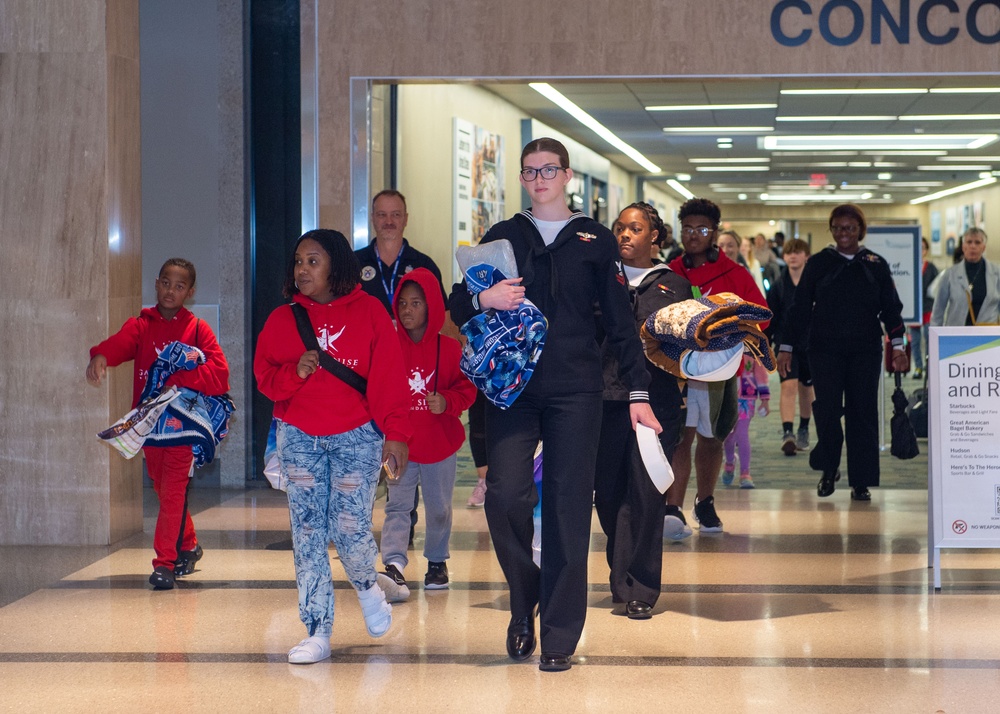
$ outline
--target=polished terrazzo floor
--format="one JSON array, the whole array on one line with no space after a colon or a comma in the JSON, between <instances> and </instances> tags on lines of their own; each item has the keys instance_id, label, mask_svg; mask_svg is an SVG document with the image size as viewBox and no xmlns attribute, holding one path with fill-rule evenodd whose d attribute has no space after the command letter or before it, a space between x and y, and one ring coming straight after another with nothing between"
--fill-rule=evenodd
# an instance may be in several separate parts
<instances>
[{"instance_id":1,"label":"polished terrazzo floor","mask_svg":"<svg viewBox=\"0 0 1000 714\"><path fill-rule=\"evenodd\" d=\"M540 673L535 662L511 664L503 651L507 601L504 581L490 546L483 511L464 508L468 486L456 490L450 590L434 592L415 587L409 602L395 606L390 634L374 641L365 632L356 599L335 562L338 607L331 660L310 666L287 665L286 650L301 638L284 495L264 489L244 492L194 491L195 519L206 553L199 570L170 592L152 592L148 585L153 502L147 501L146 533L113 548L4 548L0 619L0 711L117 712L150 711L277 712L354 711L627 711L650 706L698 712L993 712L1000 696L1000 637L995 636L1000 587L1000 551L946 551L941 593L928 585L925 491L876 490L872 504L851 503L845 489L822 501L810 490L721 490L716 498L727 532L664 545L664 590L651 621L633 622L612 613L601 532L593 519L590 610L583 640L569 673ZM416 555L406 575L419 582L425 568L418 531Z\"/></svg>"}]
</instances>

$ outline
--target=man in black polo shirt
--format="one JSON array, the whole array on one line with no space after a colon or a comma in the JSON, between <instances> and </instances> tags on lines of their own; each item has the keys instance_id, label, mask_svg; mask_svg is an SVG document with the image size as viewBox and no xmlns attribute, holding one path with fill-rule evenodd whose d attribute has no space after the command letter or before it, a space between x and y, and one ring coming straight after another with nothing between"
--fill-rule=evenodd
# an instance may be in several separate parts
<instances>
[{"instance_id":1,"label":"man in black polo shirt","mask_svg":"<svg viewBox=\"0 0 1000 714\"><path fill-rule=\"evenodd\" d=\"M361 285L363 290L382 302L391 317L393 313L392 305L399 282L406 273L421 267L429 269L437 278L447 305L447 297L442 282L440 270L430 257L412 247L403 236L408 219L405 197L399 191L388 189L376 194L372 202L372 221L375 237L369 245L355 252L361 265Z\"/></svg>"}]
</instances>

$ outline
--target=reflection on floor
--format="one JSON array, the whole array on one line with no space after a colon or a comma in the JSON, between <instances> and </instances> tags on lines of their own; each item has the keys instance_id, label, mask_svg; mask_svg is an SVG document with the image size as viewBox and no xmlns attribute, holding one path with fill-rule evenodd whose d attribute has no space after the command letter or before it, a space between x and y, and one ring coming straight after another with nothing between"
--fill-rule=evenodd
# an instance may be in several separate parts
<instances>
[{"instance_id":1,"label":"reflection on floor","mask_svg":"<svg viewBox=\"0 0 1000 714\"><path fill-rule=\"evenodd\" d=\"M594 520L589 620L573 666L567 673L540 673L536 660L514 665L504 654L504 633L508 618L505 583L492 552L483 511L464 508L469 487L456 489L450 591L425 591L420 585L425 568L420 531L407 575L413 589L410 601L394 607L392 630L379 641L367 637L356 600L336 562L334 568L338 597L332 659L312 666L288 666L285 652L301 638L285 504L281 493L198 491L195 521L206 553L196 572L171 592L152 592L149 585L153 504L147 504L146 533L112 549L0 548L5 586L0 604L0 711L498 711L627 711L655 700L668 710L735 712L991 712L1000 694L1000 640L995 635L1000 552L984 550L945 552L942 593L929 588L925 493L914 490L879 490L869 505L849 501L846 488L821 501L812 490L718 491L717 504L727 532L664 545L665 585L651 621L631 621L613 614L603 553L605 540Z\"/></svg>"}]
</instances>

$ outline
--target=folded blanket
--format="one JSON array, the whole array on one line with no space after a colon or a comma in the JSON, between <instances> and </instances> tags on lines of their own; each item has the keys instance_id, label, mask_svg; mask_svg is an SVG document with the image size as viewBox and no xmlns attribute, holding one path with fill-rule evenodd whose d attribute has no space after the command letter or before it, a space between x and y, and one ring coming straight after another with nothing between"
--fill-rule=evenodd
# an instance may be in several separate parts
<instances>
[{"instance_id":1,"label":"folded blanket","mask_svg":"<svg viewBox=\"0 0 1000 714\"><path fill-rule=\"evenodd\" d=\"M171 387L164 391L163 386L172 374L180 370L191 370L205 362L205 355L197 348L176 341L168 344L160 353L151 369L138 406L109 428L99 433L98 437L116 449L126 458L132 458L144 445L165 446L191 445L195 466L200 467L214 460L217 446L228 433L229 417L236 408L229 395L209 396L187 388Z\"/></svg>"},{"instance_id":2,"label":"folded blanket","mask_svg":"<svg viewBox=\"0 0 1000 714\"><path fill-rule=\"evenodd\" d=\"M515 310L489 310L473 317L459 329L467 339L460 363L460 369L489 400L501 409L507 409L525 388L541 355L547 333L547 321L538 308L527 299ZM497 267L484 263L474 263L464 271L469 292L476 294L505 279L505 274Z\"/></svg>"},{"instance_id":3,"label":"folded blanket","mask_svg":"<svg viewBox=\"0 0 1000 714\"><path fill-rule=\"evenodd\" d=\"M687 351L725 351L741 345L758 359L767 370L773 372L776 367L776 359L768 340L758 325L773 316L768 308L745 301L732 293L724 292L671 304L649 315L640 331L647 359L675 376L685 377L680 365Z\"/></svg>"}]
</instances>

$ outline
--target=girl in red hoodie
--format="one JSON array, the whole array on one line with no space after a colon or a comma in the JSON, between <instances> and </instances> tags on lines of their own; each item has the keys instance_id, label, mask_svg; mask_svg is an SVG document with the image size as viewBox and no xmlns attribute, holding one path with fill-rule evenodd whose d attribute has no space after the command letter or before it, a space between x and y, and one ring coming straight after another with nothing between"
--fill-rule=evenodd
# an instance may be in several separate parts
<instances>
[{"instance_id":1,"label":"girl in red hoodie","mask_svg":"<svg viewBox=\"0 0 1000 714\"><path fill-rule=\"evenodd\" d=\"M320 365L319 352L305 347L290 305L281 306L271 313L259 337L253 367L260 391L275 402L274 415L277 420L277 450L282 476L286 477L300 615L309 636L289 651L288 660L294 664L310 664L329 657L335 603L327 544L333 542L349 580L357 592L369 634L374 637L385 635L391 623L391 612L375 571L377 548L372 531L372 511L380 467L385 461L396 462L401 473L406 469L410 429L401 351L390 319L380 302L360 290L360 266L344 235L332 230L313 230L300 237L286 278L285 293L306 310L321 351L367 380L364 395Z\"/></svg>"},{"instance_id":2,"label":"girl in red hoodie","mask_svg":"<svg viewBox=\"0 0 1000 714\"><path fill-rule=\"evenodd\" d=\"M382 557L386 573L399 587L390 600L405 600L409 593L403 572L408 562L407 549L414 492L419 482L423 489L426 529L424 556L429 561L424 580L425 589L447 589L449 581L446 562L452 522L452 498L457 466L456 452L464 442L465 432L459 416L475 401L476 389L459 369L461 347L455 339L439 334L444 323L445 311L437 278L426 268L418 268L405 275L399 284L394 309L410 394L410 419L414 431L410 451L411 466L402 477L390 483L381 540Z\"/></svg>"}]
</instances>

